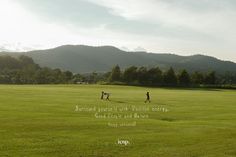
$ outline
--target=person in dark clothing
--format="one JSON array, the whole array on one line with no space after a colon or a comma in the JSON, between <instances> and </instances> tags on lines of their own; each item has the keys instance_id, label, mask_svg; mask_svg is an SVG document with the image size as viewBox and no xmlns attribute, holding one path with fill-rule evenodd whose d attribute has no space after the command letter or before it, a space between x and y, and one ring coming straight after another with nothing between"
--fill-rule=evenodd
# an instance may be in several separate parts
<instances>
[{"instance_id":1,"label":"person in dark clothing","mask_svg":"<svg viewBox=\"0 0 236 157\"><path fill-rule=\"evenodd\" d=\"M105 100L111 100L109 99L110 93L105 93L107 92L102 91L101 100L104 100L104 95L105 97L106 95L106 99Z\"/></svg>"},{"instance_id":2,"label":"person in dark clothing","mask_svg":"<svg viewBox=\"0 0 236 157\"><path fill-rule=\"evenodd\" d=\"M104 91L102 91L101 99L103 100L104 96Z\"/></svg>"},{"instance_id":3,"label":"person in dark clothing","mask_svg":"<svg viewBox=\"0 0 236 157\"><path fill-rule=\"evenodd\" d=\"M106 93L107 97L106 96L106 100L111 100L109 98L110 94L108 93Z\"/></svg>"},{"instance_id":4,"label":"person in dark clothing","mask_svg":"<svg viewBox=\"0 0 236 157\"><path fill-rule=\"evenodd\" d=\"M148 91L146 94L146 99L145 103L148 102L150 103L151 101L150 100L150 96Z\"/></svg>"}]
</instances>

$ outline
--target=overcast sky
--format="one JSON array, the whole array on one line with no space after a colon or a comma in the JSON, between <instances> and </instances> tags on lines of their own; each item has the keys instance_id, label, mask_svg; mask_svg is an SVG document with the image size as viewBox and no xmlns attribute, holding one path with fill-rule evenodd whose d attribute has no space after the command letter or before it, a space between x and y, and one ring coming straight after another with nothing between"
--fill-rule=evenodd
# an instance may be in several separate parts
<instances>
[{"instance_id":1,"label":"overcast sky","mask_svg":"<svg viewBox=\"0 0 236 157\"><path fill-rule=\"evenodd\" d=\"M203 54L217 57L222 59L236 61L236 0L0 0L0 49L23 50L49 48L67 44L78 44L98 46L105 45L111 45L128 50L146 50L150 52L161 53L175 53L180 55Z\"/></svg>"}]
</instances>

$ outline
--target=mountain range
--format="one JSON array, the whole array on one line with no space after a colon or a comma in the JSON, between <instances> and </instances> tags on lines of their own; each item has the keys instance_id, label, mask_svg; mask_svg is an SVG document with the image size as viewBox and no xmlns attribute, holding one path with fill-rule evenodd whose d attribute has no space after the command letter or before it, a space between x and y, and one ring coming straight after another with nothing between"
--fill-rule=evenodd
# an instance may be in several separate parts
<instances>
[{"instance_id":1,"label":"mountain range","mask_svg":"<svg viewBox=\"0 0 236 157\"><path fill-rule=\"evenodd\" d=\"M59 68L63 70L69 70L75 73L104 72L110 71L112 67L117 64L123 69L130 66L140 66L153 67L157 66L164 70L170 67L172 67L177 70L184 69L191 71L200 71L205 72L213 70L219 73L223 73L227 71L232 72L236 72L236 63L228 61L224 61L213 57L202 55L182 56L173 54L138 52L131 52L123 51L115 47L109 46L94 47L82 45L66 45L50 49L25 52L14 52L1 52L0 55L9 55L14 56L25 55L33 58L36 63L44 67Z\"/></svg>"}]
</instances>

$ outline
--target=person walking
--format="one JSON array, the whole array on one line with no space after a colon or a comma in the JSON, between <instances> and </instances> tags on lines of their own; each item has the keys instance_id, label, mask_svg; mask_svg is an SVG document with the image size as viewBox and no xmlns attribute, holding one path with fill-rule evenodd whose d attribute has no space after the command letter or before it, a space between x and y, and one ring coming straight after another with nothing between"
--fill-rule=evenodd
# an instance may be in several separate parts
<instances>
[{"instance_id":1,"label":"person walking","mask_svg":"<svg viewBox=\"0 0 236 157\"><path fill-rule=\"evenodd\" d=\"M106 100L110 101L109 97L110 95L110 93L106 93L106 97L107 95Z\"/></svg>"},{"instance_id":2,"label":"person walking","mask_svg":"<svg viewBox=\"0 0 236 157\"><path fill-rule=\"evenodd\" d=\"M146 94L146 98L145 103L148 102L150 103L151 102L150 99L150 95L148 91Z\"/></svg>"},{"instance_id":3,"label":"person walking","mask_svg":"<svg viewBox=\"0 0 236 157\"><path fill-rule=\"evenodd\" d=\"M102 91L101 99L103 100L104 96L104 91Z\"/></svg>"}]
</instances>

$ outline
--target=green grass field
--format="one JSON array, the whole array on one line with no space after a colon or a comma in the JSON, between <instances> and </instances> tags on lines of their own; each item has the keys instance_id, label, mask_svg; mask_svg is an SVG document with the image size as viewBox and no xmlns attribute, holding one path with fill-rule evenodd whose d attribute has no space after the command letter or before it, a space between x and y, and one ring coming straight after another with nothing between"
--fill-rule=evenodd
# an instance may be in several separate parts
<instances>
[{"instance_id":1,"label":"green grass field","mask_svg":"<svg viewBox=\"0 0 236 157\"><path fill-rule=\"evenodd\" d=\"M150 88L121 86L91 85L16 85L0 85L0 156L15 157L105 157L213 157L236 157L236 90L179 89ZM93 108L130 107L146 107L150 108L157 107L165 108L170 111L167 112L136 111L141 114L148 114L149 118L106 119L94 117L95 112L75 111L77 105L79 109L87 107ZM100 94L102 90L112 93L110 97L111 101L104 101L100 100ZM114 127L108 126L108 123L120 124L121 123L132 123L136 121L136 126L126 126ZM145 94L149 90L152 101L150 104L144 104ZM127 146L118 144L117 140L125 140L131 142ZM132 114L136 112L127 111L121 112L118 111L113 114Z\"/></svg>"}]
</instances>

